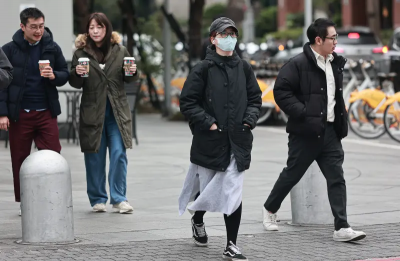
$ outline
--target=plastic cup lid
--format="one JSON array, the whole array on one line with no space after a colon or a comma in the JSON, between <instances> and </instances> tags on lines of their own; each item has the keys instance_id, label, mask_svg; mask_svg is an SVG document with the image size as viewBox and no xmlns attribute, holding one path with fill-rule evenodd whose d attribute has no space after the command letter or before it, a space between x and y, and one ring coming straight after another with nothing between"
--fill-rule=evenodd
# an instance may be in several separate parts
<instances>
[{"instance_id":1,"label":"plastic cup lid","mask_svg":"<svg viewBox=\"0 0 400 261\"><path fill-rule=\"evenodd\" d=\"M84 58L79 58L78 61L88 61L89 63L90 59L89 58L83 57Z\"/></svg>"},{"instance_id":2,"label":"plastic cup lid","mask_svg":"<svg viewBox=\"0 0 400 261\"><path fill-rule=\"evenodd\" d=\"M135 58L133 57L124 57L124 60L135 60Z\"/></svg>"},{"instance_id":3,"label":"plastic cup lid","mask_svg":"<svg viewBox=\"0 0 400 261\"><path fill-rule=\"evenodd\" d=\"M48 60L39 60L38 64L39 63L50 63L50 61Z\"/></svg>"}]
</instances>

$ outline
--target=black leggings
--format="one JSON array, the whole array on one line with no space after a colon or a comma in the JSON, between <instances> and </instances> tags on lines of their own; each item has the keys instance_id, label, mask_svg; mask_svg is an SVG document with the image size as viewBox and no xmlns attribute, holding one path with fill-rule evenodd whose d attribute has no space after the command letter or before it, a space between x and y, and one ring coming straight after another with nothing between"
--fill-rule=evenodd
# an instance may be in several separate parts
<instances>
[{"instance_id":1,"label":"black leggings","mask_svg":"<svg viewBox=\"0 0 400 261\"><path fill-rule=\"evenodd\" d=\"M229 241L236 245L237 238L240 224L241 220L242 208L242 203L241 203L237 210L234 212L229 216L228 217L225 213L224 216L225 223L227 235L227 246L229 245ZM207 211L196 211L193 217L193 220L195 224L199 224L203 223L203 217L206 212Z\"/></svg>"}]
</instances>

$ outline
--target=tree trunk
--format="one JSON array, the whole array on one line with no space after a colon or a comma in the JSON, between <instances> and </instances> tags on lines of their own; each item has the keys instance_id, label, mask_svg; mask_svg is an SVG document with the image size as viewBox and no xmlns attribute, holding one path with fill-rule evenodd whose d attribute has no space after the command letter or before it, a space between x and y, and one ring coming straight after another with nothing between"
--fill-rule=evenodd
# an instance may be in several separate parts
<instances>
[{"instance_id":1,"label":"tree trunk","mask_svg":"<svg viewBox=\"0 0 400 261\"><path fill-rule=\"evenodd\" d=\"M245 2L244 4L244 0L229 0L227 6L227 14L226 16L231 19L235 22L237 26L243 21L244 17L244 9L243 9Z\"/></svg>"},{"instance_id":2,"label":"tree trunk","mask_svg":"<svg viewBox=\"0 0 400 261\"><path fill-rule=\"evenodd\" d=\"M205 4L205 0L190 0L190 4L189 25L189 56L191 60L199 59L201 55L202 47L202 37L201 33L203 16L203 9Z\"/></svg>"},{"instance_id":3,"label":"tree trunk","mask_svg":"<svg viewBox=\"0 0 400 261\"><path fill-rule=\"evenodd\" d=\"M122 18L123 16L123 27L125 31L123 32L126 34L127 38L127 49L131 55L133 53L133 49L135 45L135 40L134 42L133 35L135 30L133 29L137 26L137 22L135 16L135 7L132 0L118 0L118 4L121 10Z\"/></svg>"},{"instance_id":4,"label":"tree trunk","mask_svg":"<svg viewBox=\"0 0 400 261\"><path fill-rule=\"evenodd\" d=\"M80 34L85 33L86 33L86 25L91 14L93 10L95 0L74 0L73 4L74 18L74 22L76 30L76 33Z\"/></svg>"},{"instance_id":5,"label":"tree trunk","mask_svg":"<svg viewBox=\"0 0 400 261\"><path fill-rule=\"evenodd\" d=\"M373 0L367 0L367 6L366 10L367 14L368 25L375 34L376 36L380 38L381 27L380 18L380 11L379 13L380 8L379 1Z\"/></svg>"},{"instance_id":6,"label":"tree trunk","mask_svg":"<svg viewBox=\"0 0 400 261\"><path fill-rule=\"evenodd\" d=\"M125 33L127 37L127 49L132 56L134 48L135 42L132 35L136 32L140 37L141 32L137 22L135 4L134 6L133 0L118 0L118 4L120 8L123 19L123 28L125 29ZM143 66L142 70L146 76L148 90L150 97L151 102L153 107L160 110L161 106L156 90L156 89L152 81L151 72L147 70L147 66ZM147 60L144 52L143 45L140 41L140 43L137 47L140 56L140 60L142 64L147 65Z\"/></svg>"}]
</instances>

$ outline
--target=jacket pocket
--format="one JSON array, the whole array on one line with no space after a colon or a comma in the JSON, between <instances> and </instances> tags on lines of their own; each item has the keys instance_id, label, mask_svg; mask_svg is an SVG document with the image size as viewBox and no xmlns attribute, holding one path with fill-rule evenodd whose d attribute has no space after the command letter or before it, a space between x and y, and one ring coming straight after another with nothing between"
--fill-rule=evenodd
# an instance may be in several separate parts
<instances>
[{"instance_id":1,"label":"jacket pocket","mask_svg":"<svg viewBox=\"0 0 400 261\"><path fill-rule=\"evenodd\" d=\"M94 104L81 104L80 109L80 125L82 125L82 127L96 127L99 120L97 116L97 112L96 107Z\"/></svg>"},{"instance_id":2,"label":"jacket pocket","mask_svg":"<svg viewBox=\"0 0 400 261\"><path fill-rule=\"evenodd\" d=\"M249 127L245 125L240 125L238 126L237 126L234 132L233 138L233 142L239 147L250 152L250 151L252 148L253 139L253 135L251 131L250 127Z\"/></svg>"},{"instance_id":3,"label":"jacket pocket","mask_svg":"<svg viewBox=\"0 0 400 261\"><path fill-rule=\"evenodd\" d=\"M86 126L95 127L98 122L99 122L97 105L96 102L97 98L96 97L97 93L96 92L92 92L84 91L81 98L80 111L80 124L84 126Z\"/></svg>"},{"instance_id":4,"label":"jacket pocket","mask_svg":"<svg viewBox=\"0 0 400 261\"><path fill-rule=\"evenodd\" d=\"M211 157L220 157L221 153L225 153L227 149L227 143L226 141L227 133L216 130L202 130L200 131L196 130L193 139L193 149L198 153L204 156Z\"/></svg>"}]
</instances>

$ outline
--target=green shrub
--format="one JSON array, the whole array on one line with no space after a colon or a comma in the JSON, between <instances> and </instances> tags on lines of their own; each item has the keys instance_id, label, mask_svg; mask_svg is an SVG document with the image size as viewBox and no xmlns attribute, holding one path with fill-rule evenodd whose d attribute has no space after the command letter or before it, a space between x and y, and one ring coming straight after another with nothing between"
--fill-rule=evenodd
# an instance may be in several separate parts
<instances>
[{"instance_id":1,"label":"green shrub","mask_svg":"<svg viewBox=\"0 0 400 261\"><path fill-rule=\"evenodd\" d=\"M255 24L255 31L256 37L261 37L267 33L274 32L277 30L277 8L275 5L274 7L264 8L261 11L258 18L256 19Z\"/></svg>"}]
</instances>

